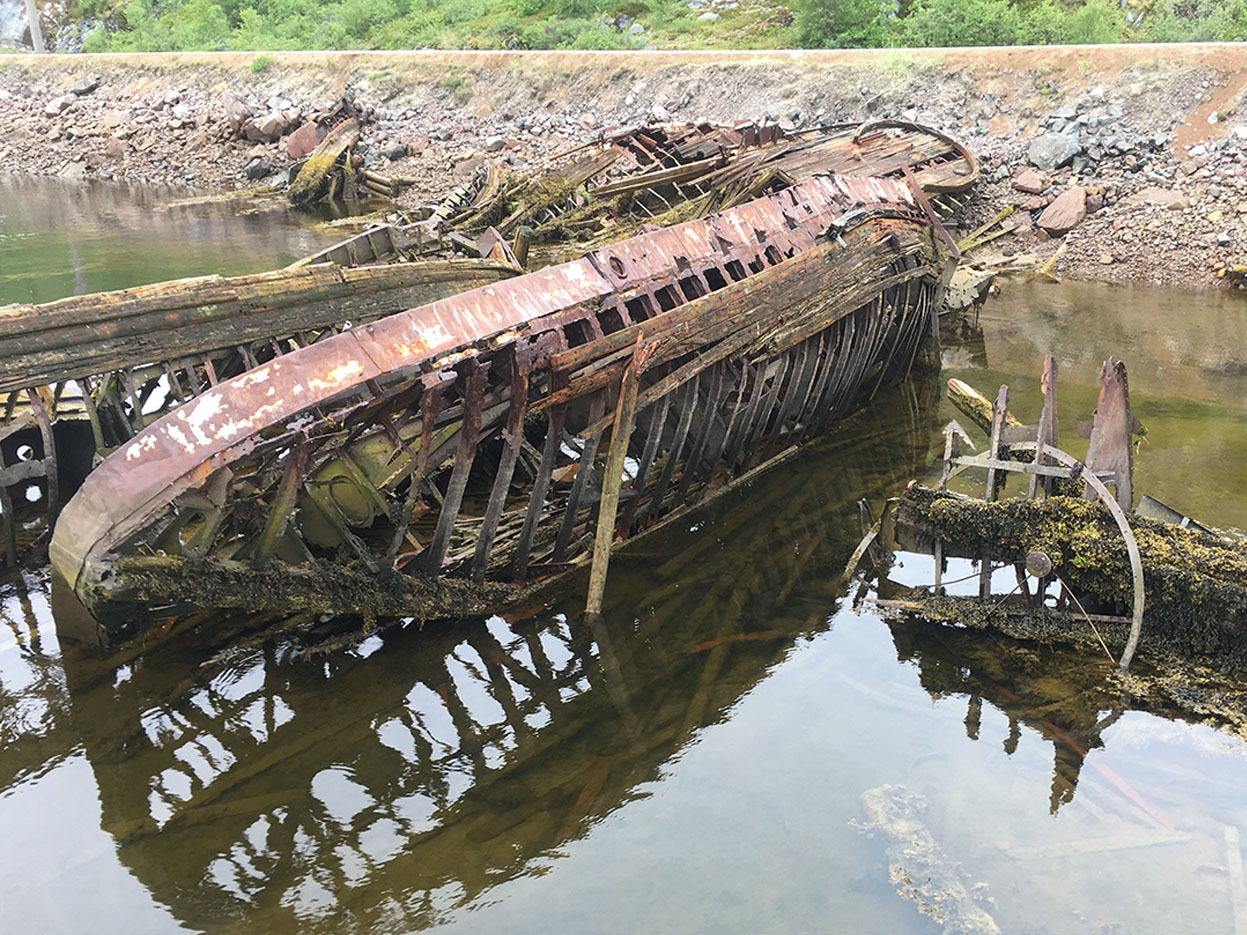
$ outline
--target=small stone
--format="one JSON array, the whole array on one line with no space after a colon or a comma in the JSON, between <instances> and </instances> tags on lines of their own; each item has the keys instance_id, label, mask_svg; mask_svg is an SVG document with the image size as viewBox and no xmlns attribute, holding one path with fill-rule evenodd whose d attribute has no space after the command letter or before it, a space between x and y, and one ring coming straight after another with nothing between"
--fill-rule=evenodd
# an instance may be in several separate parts
<instances>
[{"instance_id":1,"label":"small stone","mask_svg":"<svg viewBox=\"0 0 1247 935\"><path fill-rule=\"evenodd\" d=\"M70 92L78 96L84 96L92 93L98 88L101 80L98 75L90 75L82 77L69 88Z\"/></svg>"},{"instance_id":2,"label":"small stone","mask_svg":"<svg viewBox=\"0 0 1247 935\"><path fill-rule=\"evenodd\" d=\"M111 158L122 158L129 150L129 145L123 140L114 138L110 138L105 146L105 154Z\"/></svg>"},{"instance_id":3,"label":"small stone","mask_svg":"<svg viewBox=\"0 0 1247 935\"><path fill-rule=\"evenodd\" d=\"M75 99L72 95L62 95L50 100L44 109L44 115L48 117L54 117L58 116L72 106Z\"/></svg>"},{"instance_id":4,"label":"small stone","mask_svg":"<svg viewBox=\"0 0 1247 935\"><path fill-rule=\"evenodd\" d=\"M250 180L257 180L262 179L273 173L274 169L273 165L266 160L257 158L248 163L244 170L246 177Z\"/></svg>"},{"instance_id":5,"label":"small stone","mask_svg":"<svg viewBox=\"0 0 1247 935\"><path fill-rule=\"evenodd\" d=\"M1215 210L1207 213L1207 220L1211 223L1215 223L1221 220L1223 215L1220 210Z\"/></svg>"},{"instance_id":6,"label":"small stone","mask_svg":"<svg viewBox=\"0 0 1247 935\"><path fill-rule=\"evenodd\" d=\"M640 22L635 22L629 27L628 32L632 35L641 35L644 31L644 27Z\"/></svg>"},{"instance_id":7,"label":"small stone","mask_svg":"<svg viewBox=\"0 0 1247 935\"><path fill-rule=\"evenodd\" d=\"M1112 265L1115 261L1115 257L1110 253L1104 253L1099 256L1099 263L1103 265Z\"/></svg>"},{"instance_id":8,"label":"small stone","mask_svg":"<svg viewBox=\"0 0 1247 935\"><path fill-rule=\"evenodd\" d=\"M1216 237L1217 246L1226 247L1232 246L1233 241L1232 235L1227 232L1221 232Z\"/></svg>"},{"instance_id":9,"label":"small stone","mask_svg":"<svg viewBox=\"0 0 1247 935\"><path fill-rule=\"evenodd\" d=\"M578 123L581 129L588 131L592 129L598 125L598 117L592 112L587 111L580 114L578 118Z\"/></svg>"},{"instance_id":10,"label":"small stone","mask_svg":"<svg viewBox=\"0 0 1247 935\"><path fill-rule=\"evenodd\" d=\"M499 135L497 136L492 136L486 139L483 145L485 152L492 153L498 152L502 150L506 147L506 141L505 137Z\"/></svg>"},{"instance_id":11,"label":"small stone","mask_svg":"<svg viewBox=\"0 0 1247 935\"><path fill-rule=\"evenodd\" d=\"M177 103L172 109L172 116L178 120L186 120L190 118L192 112L190 106L184 103Z\"/></svg>"},{"instance_id":12,"label":"small stone","mask_svg":"<svg viewBox=\"0 0 1247 935\"><path fill-rule=\"evenodd\" d=\"M710 21L708 22L718 21L721 19L720 15L716 12L708 10L702 13L696 18L700 21Z\"/></svg>"},{"instance_id":13,"label":"small stone","mask_svg":"<svg viewBox=\"0 0 1247 935\"><path fill-rule=\"evenodd\" d=\"M99 127L104 130L109 131L119 128L129 120L129 114L122 111L112 110L104 113L100 118L99 123Z\"/></svg>"},{"instance_id":14,"label":"small stone","mask_svg":"<svg viewBox=\"0 0 1247 935\"><path fill-rule=\"evenodd\" d=\"M1074 228L1085 219L1087 212L1087 193L1083 187L1075 187L1061 194L1041 215L1037 222L1038 226L1053 236L1059 236Z\"/></svg>"},{"instance_id":15,"label":"small stone","mask_svg":"<svg viewBox=\"0 0 1247 935\"><path fill-rule=\"evenodd\" d=\"M403 158L407 155L407 148L405 144L394 144L381 150L380 154L390 161L397 161Z\"/></svg>"}]
</instances>

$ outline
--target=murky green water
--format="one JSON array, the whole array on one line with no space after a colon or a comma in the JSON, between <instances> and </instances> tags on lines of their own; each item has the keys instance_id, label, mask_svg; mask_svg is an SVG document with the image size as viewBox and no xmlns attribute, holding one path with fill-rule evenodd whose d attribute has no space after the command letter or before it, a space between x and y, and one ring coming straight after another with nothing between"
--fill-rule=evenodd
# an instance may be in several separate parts
<instances>
[{"instance_id":1,"label":"murky green water","mask_svg":"<svg viewBox=\"0 0 1247 935\"><path fill-rule=\"evenodd\" d=\"M888 864L906 860L885 828L868 831L863 795L906 802L902 844L933 840L943 866L1008 933L1207 933L1247 926L1241 839L1247 832L1247 744L1207 727L1133 710L1113 718L1103 663L953 630L890 625L851 603L837 577L859 537L857 499L880 499L927 472L943 447L937 430L952 415L933 379L887 394L816 447L661 537L643 540L612 563L604 623L595 629L579 623L574 598L530 616L378 632L353 649L302 655L298 638L253 640L217 622L124 659L98 660L57 639L48 583L28 573L0 589L0 866L4 929L19 932L552 932L933 933L941 927L899 893ZM1138 488L1217 525L1246 527L1247 379L1235 337L1247 305L1227 298L1070 286L1012 286L984 311L984 344L946 351L946 371L990 391L1007 379L1023 419L1038 413L1037 373L1047 350L1061 359L1063 443L1077 451L1072 424L1092 409L1100 359L1113 352L1128 360L1134 406L1150 431L1139 457ZM920 579L930 570L910 559L893 577Z\"/></svg>"},{"instance_id":2,"label":"murky green water","mask_svg":"<svg viewBox=\"0 0 1247 935\"><path fill-rule=\"evenodd\" d=\"M280 267L318 249L333 239L308 227L310 219L239 202L206 203L166 208L169 203L188 198L191 193L173 189L98 183L92 184L0 174L0 305L15 302L44 302L70 295L109 290L180 277L209 274L234 275Z\"/></svg>"}]
</instances>

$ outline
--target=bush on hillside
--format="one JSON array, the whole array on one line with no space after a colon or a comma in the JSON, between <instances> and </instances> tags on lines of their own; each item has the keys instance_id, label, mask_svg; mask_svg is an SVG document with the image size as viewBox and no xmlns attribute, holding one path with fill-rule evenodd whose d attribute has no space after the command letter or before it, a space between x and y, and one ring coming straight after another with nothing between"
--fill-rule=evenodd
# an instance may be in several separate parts
<instances>
[{"instance_id":1,"label":"bush on hillside","mask_svg":"<svg viewBox=\"0 0 1247 935\"><path fill-rule=\"evenodd\" d=\"M868 48L888 45L888 28L885 13L878 0L795 0L800 45L807 48Z\"/></svg>"}]
</instances>

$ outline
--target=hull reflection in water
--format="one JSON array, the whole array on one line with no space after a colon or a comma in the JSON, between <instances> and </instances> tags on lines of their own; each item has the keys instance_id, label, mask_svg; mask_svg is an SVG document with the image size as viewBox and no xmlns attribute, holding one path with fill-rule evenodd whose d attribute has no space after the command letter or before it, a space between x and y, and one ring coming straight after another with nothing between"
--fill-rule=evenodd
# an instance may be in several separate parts
<instances>
[{"instance_id":1,"label":"hull reflection in water","mask_svg":"<svg viewBox=\"0 0 1247 935\"><path fill-rule=\"evenodd\" d=\"M511 625L498 618L452 627L395 629L372 635L356 649L303 660L290 640L228 650L202 669L207 628L163 642L125 666L66 658L73 715L100 789L103 828L115 838L122 863L188 927L210 929L239 924L263 931L336 932L409 930L436 924L635 797L702 727L717 720L791 651L795 641L822 631L844 595L836 573L860 537L856 499L878 496L928 462L939 385L929 380L887 394L830 441L693 517L657 557L622 553L614 565L603 622L593 630L553 610Z\"/></svg>"}]
</instances>

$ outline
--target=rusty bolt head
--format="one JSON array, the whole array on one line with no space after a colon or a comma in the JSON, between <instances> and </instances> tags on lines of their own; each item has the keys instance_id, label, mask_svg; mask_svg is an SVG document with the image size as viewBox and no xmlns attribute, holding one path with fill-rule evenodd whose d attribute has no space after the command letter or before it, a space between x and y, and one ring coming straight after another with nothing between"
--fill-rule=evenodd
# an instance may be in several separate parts
<instances>
[{"instance_id":1,"label":"rusty bolt head","mask_svg":"<svg viewBox=\"0 0 1247 935\"><path fill-rule=\"evenodd\" d=\"M1027 554L1025 561L1025 566L1028 573L1036 578L1040 578L1044 577L1050 573L1052 569L1052 562L1049 556L1045 553L1041 551L1032 551Z\"/></svg>"}]
</instances>

